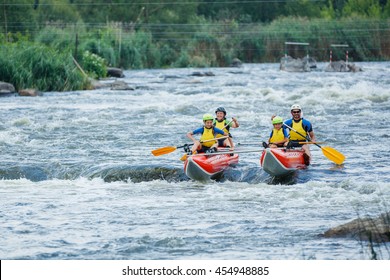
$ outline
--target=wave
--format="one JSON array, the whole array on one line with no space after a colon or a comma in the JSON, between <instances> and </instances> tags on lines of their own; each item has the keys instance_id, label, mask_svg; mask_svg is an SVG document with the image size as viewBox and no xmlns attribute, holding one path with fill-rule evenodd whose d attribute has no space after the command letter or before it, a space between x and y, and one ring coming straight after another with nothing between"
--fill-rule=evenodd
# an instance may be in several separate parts
<instances>
[{"instance_id":1,"label":"wave","mask_svg":"<svg viewBox=\"0 0 390 280\"><path fill-rule=\"evenodd\" d=\"M41 166L18 166L4 167L0 168L0 179L5 180L12 180L25 179L36 182L54 179L68 180L74 180L81 177L90 179L101 178L106 182L125 181L130 181L134 183L157 180L165 180L169 182L176 181L182 181L189 180L181 169L173 168L169 168L158 166L137 166L135 167L123 165L124 166L96 166L88 168L81 166L53 166L49 167Z\"/></svg>"},{"instance_id":2,"label":"wave","mask_svg":"<svg viewBox=\"0 0 390 280\"><path fill-rule=\"evenodd\" d=\"M94 167L80 175L91 179L98 178L102 178L105 182L126 181L130 181L136 183L148 181L161 180L165 180L169 182L176 181L184 181L188 180L184 173L181 169L174 168L170 168L159 166L138 166L134 167L123 165L124 166L106 167Z\"/></svg>"},{"instance_id":3,"label":"wave","mask_svg":"<svg viewBox=\"0 0 390 280\"><path fill-rule=\"evenodd\" d=\"M55 179L66 180L76 180L80 178L86 178L90 180L97 179L101 179L107 183L120 181L136 183L147 182L158 180L170 182L182 182L191 180L185 174L182 168L170 168L163 166L149 166L111 165L101 165L92 167L74 166L52 166L48 167L42 166L20 166L4 167L0 168L0 180L11 180L26 179L33 182L37 182ZM265 183L274 185L281 184L287 185L294 184L302 180L293 175L283 178L275 178L270 176L259 167L245 167L241 168L232 168L225 171L223 176L217 182L243 182L252 184Z\"/></svg>"},{"instance_id":4,"label":"wave","mask_svg":"<svg viewBox=\"0 0 390 280\"><path fill-rule=\"evenodd\" d=\"M39 167L21 166L14 166L10 167L4 168L0 168L0 179L7 180L27 179L34 182L43 181L48 179L47 173L46 173L45 169Z\"/></svg>"}]
</instances>

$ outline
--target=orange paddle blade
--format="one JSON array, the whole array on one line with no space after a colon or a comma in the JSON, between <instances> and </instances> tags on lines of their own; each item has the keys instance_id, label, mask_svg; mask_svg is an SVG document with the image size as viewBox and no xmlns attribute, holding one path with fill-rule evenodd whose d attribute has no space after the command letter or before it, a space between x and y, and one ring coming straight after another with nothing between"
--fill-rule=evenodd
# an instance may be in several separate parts
<instances>
[{"instance_id":1,"label":"orange paddle blade","mask_svg":"<svg viewBox=\"0 0 390 280\"><path fill-rule=\"evenodd\" d=\"M179 159L182 161L186 161L188 156L189 155L185 154Z\"/></svg>"},{"instance_id":2,"label":"orange paddle blade","mask_svg":"<svg viewBox=\"0 0 390 280\"><path fill-rule=\"evenodd\" d=\"M173 146L166 146L168 147L164 147L156 149L151 151L154 156L159 156L170 153L176 150L177 148Z\"/></svg>"},{"instance_id":3,"label":"orange paddle blade","mask_svg":"<svg viewBox=\"0 0 390 280\"><path fill-rule=\"evenodd\" d=\"M345 158L345 156L341 153L335 149L331 147L325 146L327 147L321 147L323 153L325 157L326 157L330 160L339 165L340 165L344 162Z\"/></svg>"}]
</instances>

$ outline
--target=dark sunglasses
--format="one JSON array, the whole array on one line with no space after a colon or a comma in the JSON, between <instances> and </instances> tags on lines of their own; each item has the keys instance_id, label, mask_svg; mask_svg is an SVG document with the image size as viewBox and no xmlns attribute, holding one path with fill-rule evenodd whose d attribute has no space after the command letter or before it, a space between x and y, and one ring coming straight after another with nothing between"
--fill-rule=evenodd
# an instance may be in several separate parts
<instances>
[{"instance_id":1,"label":"dark sunglasses","mask_svg":"<svg viewBox=\"0 0 390 280\"><path fill-rule=\"evenodd\" d=\"M293 114L296 114L302 112L300 110L298 111L292 111Z\"/></svg>"}]
</instances>

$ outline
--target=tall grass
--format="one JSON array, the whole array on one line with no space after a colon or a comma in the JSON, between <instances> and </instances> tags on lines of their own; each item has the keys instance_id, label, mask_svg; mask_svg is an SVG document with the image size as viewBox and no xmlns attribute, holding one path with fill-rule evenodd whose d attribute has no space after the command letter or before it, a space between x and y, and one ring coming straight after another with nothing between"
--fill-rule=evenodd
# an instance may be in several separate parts
<instances>
[{"instance_id":1,"label":"tall grass","mask_svg":"<svg viewBox=\"0 0 390 280\"><path fill-rule=\"evenodd\" d=\"M48 27L37 36L36 40L59 49L73 48L78 50L78 54L88 51L96 54L105 59L108 65L120 67L127 69L175 67L196 67L225 66L229 65L233 58L237 57L246 62L278 62L285 52L294 57L304 57L307 53L320 61L328 61L331 44L349 44L347 49L333 49L335 59L345 59L345 50L349 51L350 59L359 61L390 59L390 19L377 20L358 18L328 21L323 20L292 17L285 17L274 21L269 24L238 24L233 20L229 22L211 22L199 20L197 24L188 26L172 25L164 29L153 26L145 26L138 29L127 27L120 23L109 23L99 29L91 31L82 26L70 27L58 30ZM285 48L286 41L303 42L311 44L308 48L296 46ZM78 39L76 44L76 34Z\"/></svg>"},{"instance_id":2,"label":"tall grass","mask_svg":"<svg viewBox=\"0 0 390 280\"><path fill-rule=\"evenodd\" d=\"M308 51L311 56L315 56L317 60L324 61L328 59L331 44L345 44L350 46L342 51L343 54L347 49L350 54L350 58L359 61L385 60L390 58L390 20L370 20L358 18L352 18L336 21L310 20L302 18L283 18L270 24L264 28L264 34L268 34L268 38L263 38L267 46L267 51L265 57L266 61L275 58L275 54L268 51L283 45L285 41L306 42L310 44ZM298 48L296 47L291 50L291 54L296 54ZM345 56L340 54L339 59L344 59Z\"/></svg>"},{"instance_id":3,"label":"tall grass","mask_svg":"<svg viewBox=\"0 0 390 280\"><path fill-rule=\"evenodd\" d=\"M82 89L87 86L87 82L75 66L72 57L69 53L63 53L46 46L29 42L22 41L17 43L11 43L3 44L0 48L0 80L11 83L18 89L33 88L43 91L66 91Z\"/></svg>"}]
</instances>

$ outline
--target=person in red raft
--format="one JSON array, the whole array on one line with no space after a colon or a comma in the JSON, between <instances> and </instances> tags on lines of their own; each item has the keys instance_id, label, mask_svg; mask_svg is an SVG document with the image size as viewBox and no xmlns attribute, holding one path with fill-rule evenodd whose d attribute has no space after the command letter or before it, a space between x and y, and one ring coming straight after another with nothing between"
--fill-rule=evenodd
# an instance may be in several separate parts
<instances>
[{"instance_id":1,"label":"person in red raft","mask_svg":"<svg viewBox=\"0 0 390 280\"><path fill-rule=\"evenodd\" d=\"M316 138L311 123L307 120L302 117L302 110L299 104L295 104L291 106L291 112L292 118L284 122L285 126L290 130L289 142L287 147L302 147L306 153L304 155L306 164L310 162L311 155L309 145L305 144L301 144L298 142L304 142L309 141L316 142Z\"/></svg>"},{"instance_id":2,"label":"person in red raft","mask_svg":"<svg viewBox=\"0 0 390 280\"><path fill-rule=\"evenodd\" d=\"M263 147L265 148L269 147L272 148L283 147L287 146L287 145L289 141L289 136L287 131L283 126L283 121L282 117L278 116L272 116L271 120L273 125L273 130L271 131L268 144L264 142L263 143Z\"/></svg>"},{"instance_id":3,"label":"person in red raft","mask_svg":"<svg viewBox=\"0 0 390 280\"><path fill-rule=\"evenodd\" d=\"M213 126L214 117L210 114L203 114L203 120L204 126L189 132L188 132L186 136L193 141L194 145L191 149L191 154L203 152L208 153L212 153L217 151L218 143L216 139L216 135L221 134L221 137L229 137L228 133L220 129ZM201 134L200 140L195 139L193 135Z\"/></svg>"},{"instance_id":4,"label":"person in red raft","mask_svg":"<svg viewBox=\"0 0 390 280\"><path fill-rule=\"evenodd\" d=\"M218 107L215 112L216 113L216 117L214 120L213 125L229 134L229 138L225 138L218 140L218 146L221 147L231 148L232 151L234 147L234 146L230 132L230 128L238 128L239 124L236 118L232 117L232 121L228 121L226 118L227 113L224 107ZM223 136L224 135L218 134L216 137L218 138Z\"/></svg>"}]
</instances>

